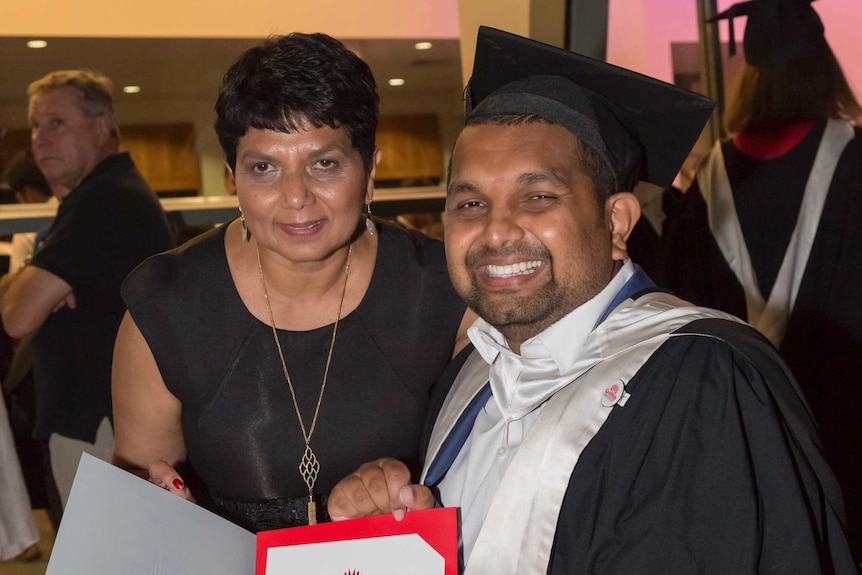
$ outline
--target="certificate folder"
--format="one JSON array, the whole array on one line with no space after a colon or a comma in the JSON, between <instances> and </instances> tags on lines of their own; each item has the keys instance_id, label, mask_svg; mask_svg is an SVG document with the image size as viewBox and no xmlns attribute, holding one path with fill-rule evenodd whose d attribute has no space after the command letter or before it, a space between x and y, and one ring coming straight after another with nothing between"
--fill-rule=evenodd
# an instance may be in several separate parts
<instances>
[{"instance_id":1,"label":"certificate folder","mask_svg":"<svg viewBox=\"0 0 862 575\"><path fill-rule=\"evenodd\" d=\"M408 512L402 521L396 521L390 514L362 519L262 532L257 534L257 556L256 575L287 575L300 572L307 575L342 574L369 575L457 575L457 508L442 508L423 511Z\"/></svg>"},{"instance_id":2,"label":"certificate folder","mask_svg":"<svg viewBox=\"0 0 862 575\"><path fill-rule=\"evenodd\" d=\"M327 573L359 575L416 574L457 575L457 510L452 508L407 513L404 521L398 522L390 515L344 522L263 532L256 535L212 513L94 457L83 454L45 575L274 575ZM325 570L328 559L336 559L339 571Z\"/></svg>"}]
</instances>

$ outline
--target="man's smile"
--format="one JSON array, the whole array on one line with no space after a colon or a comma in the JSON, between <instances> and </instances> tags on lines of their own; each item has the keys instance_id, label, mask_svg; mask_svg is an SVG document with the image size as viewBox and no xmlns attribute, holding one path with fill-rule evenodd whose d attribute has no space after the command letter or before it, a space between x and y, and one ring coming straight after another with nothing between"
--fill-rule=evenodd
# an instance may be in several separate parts
<instances>
[{"instance_id":1,"label":"man's smile","mask_svg":"<svg viewBox=\"0 0 862 575\"><path fill-rule=\"evenodd\" d=\"M527 261L517 262L513 264L505 265L499 265L487 264L486 269L487 275L492 278L506 278L521 275L527 275L535 273L539 267L545 263L538 260Z\"/></svg>"}]
</instances>

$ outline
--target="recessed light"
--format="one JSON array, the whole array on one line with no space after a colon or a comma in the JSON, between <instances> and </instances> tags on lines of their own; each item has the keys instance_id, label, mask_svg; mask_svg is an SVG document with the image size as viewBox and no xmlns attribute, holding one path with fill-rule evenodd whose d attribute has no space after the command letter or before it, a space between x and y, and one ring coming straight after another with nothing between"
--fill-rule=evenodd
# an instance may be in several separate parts
<instances>
[{"instance_id":1,"label":"recessed light","mask_svg":"<svg viewBox=\"0 0 862 575\"><path fill-rule=\"evenodd\" d=\"M414 44L414 48L417 50L427 50L432 48L432 43L430 42L424 41L426 42L418 42Z\"/></svg>"},{"instance_id":2,"label":"recessed light","mask_svg":"<svg viewBox=\"0 0 862 575\"><path fill-rule=\"evenodd\" d=\"M387 81L390 86L396 87L405 85L405 80L400 78L394 78Z\"/></svg>"},{"instance_id":3,"label":"recessed light","mask_svg":"<svg viewBox=\"0 0 862 575\"><path fill-rule=\"evenodd\" d=\"M31 40L26 43L27 47L35 49L45 48L47 46L47 42L44 40Z\"/></svg>"},{"instance_id":4,"label":"recessed light","mask_svg":"<svg viewBox=\"0 0 862 575\"><path fill-rule=\"evenodd\" d=\"M122 89L124 93L129 94L135 94L140 92L142 87L134 85L128 85L130 86L126 86Z\"/></svg>"}]
</instances>

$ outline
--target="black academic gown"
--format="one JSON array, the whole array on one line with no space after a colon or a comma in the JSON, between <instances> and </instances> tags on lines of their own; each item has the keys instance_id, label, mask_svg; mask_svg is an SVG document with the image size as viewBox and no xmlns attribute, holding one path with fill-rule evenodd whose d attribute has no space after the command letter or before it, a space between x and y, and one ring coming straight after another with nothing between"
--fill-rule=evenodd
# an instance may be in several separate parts
<instances>
[{"instance_id":1,"label":"black academic gown","mask_svg":"<svg viewBox=\"0 0 862 575\"><path fill-rule=\"evenodd\" d=\"M708 334L713 337L670 337L625 386L631 395L624 408L616 407L583 452L572 473L558 520L548 572L553 575L600 573L643 574L692 573L728 574L856 573L841 526L841 494L822 456L810 413L771 345L749 327L723 320L711 319L694 321L677 332ZM457 361L443 377L457 375Z\"/></svg>"},{"instance_id":2,"label":"black academic gown","mask_svg":"<svg viewBox=\"0 0 862 575\"><path fill-rule=\"evenodd\" d=\"M857 558L862 560L862 388L862 305L858 302L862 289L862 137L862 130L856 128L854 139L845 147L833 176L809 258L779 351L795 376L814 414L828 459L844 491L851 545ZM684 196L683 205L669 224L665 239L667 285L680 297L699 305L717 308L746 319L746 305L742 287L725 260L709 228L706 205L696 183ZM730 173L734 194L743 191ZM742 228L746 235L758 231ZM785 184L775 186L779 195Z\"/></svg>"},{"instance_id":3,"label":"black academic gown","mask_svg":"<svg viewBox=\"0 0 862 575\"><path fill-rule=\"evenodd\" d=\"M811 418L790 377L783 371L772 347L749 328L721 320L700 320L679 331L707 333L722 339L675 336L663 344L626 387L632 397L623 409L615 409L582 455L572 475L558 526L549 574L602 573L664 574L669 573L762 574L855 573L840 523L840 493L820 453Z\"/></svg>"}]
</instances>

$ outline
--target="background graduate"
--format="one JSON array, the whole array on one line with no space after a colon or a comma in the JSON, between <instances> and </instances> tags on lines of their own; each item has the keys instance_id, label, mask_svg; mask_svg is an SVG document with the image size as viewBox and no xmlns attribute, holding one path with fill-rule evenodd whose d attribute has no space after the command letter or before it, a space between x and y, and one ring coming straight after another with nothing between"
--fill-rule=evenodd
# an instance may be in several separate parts
<instances>
[{"instance_id":1,"label":"background graduate","mask_svg":"<svg viewBox=\"0 0 862 575\"><path fill-rule=\"evenodd\" d=\"M827 457L844 491L851 544L858 562L862 556L862 390L858 384L862 366L862 306L857 302L862 286L862 131L846 121L862 117L861 110L824 36L824 26L808 0L757 0L733 6L719 18L748 15L743 45L746 61L723 119L732 138L716 144L683 200L681 213L667 221L667 283L679 296L695 303L721 309L747 320L770 339L794 373L818 423Z\"/></svg>"}]
</instances>

